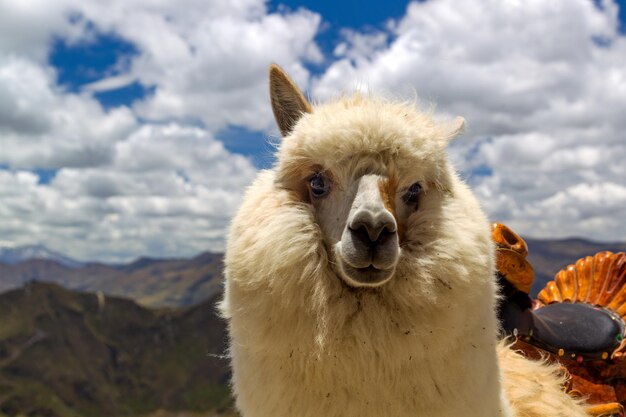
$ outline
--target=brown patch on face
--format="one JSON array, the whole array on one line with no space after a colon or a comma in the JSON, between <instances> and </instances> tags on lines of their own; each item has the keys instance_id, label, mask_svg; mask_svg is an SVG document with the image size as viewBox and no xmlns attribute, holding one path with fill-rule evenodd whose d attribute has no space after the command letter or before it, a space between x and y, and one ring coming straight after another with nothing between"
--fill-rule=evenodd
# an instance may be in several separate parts
<instances>
[{"instance_id":1,"label":"brown patch on face","mask_svg":"<svg viewBox=\"0 0 626 417\"><path fill-rule=\"evenodd\" d=\"M390 211L396 220L398 237L401 244L402 243L406 229L405 223L398 216L396 210L396 195L399 184L397 176L393 174L385 179L380 179L378 184L381 195L386 209Z\"/></svg>"},{"instance_id":2,"label":"brown patch on face","mask_svg":"<svg viewBox=\"0 0 626 417\"><path fill-rule=\"evenodd\" d=\"M398 184L397 180L395 176L391 176L385 179L381 178L378 183L380 193L384 203L386 209L390 211L396 219L396 221L398 220L396 216L396 209L395 198Z\"/></svg>"},{"instance_id":3,"label":"brown patch on face","mask_svg":"<svg viewBox=\"0 0 626 417\"><path fill-rule=\"evenodd\" d=\"M397 228L398 238L400 246L404 243L404 239L406 235L406 222L398 220L397 221Z\"/></svg>"}]
</instances>

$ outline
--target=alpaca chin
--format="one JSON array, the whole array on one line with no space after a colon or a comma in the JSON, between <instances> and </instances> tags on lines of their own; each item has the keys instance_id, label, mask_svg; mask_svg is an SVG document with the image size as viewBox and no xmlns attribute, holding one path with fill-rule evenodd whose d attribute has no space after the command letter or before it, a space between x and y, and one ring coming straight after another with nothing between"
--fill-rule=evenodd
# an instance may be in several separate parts
<instances>
[{"instance_id":1,"label":"alpaca chin","mask_svg":"<svg viewBox=\"0 0 626 417\"><path fill-rule=\"evenodd\" d=\"M358 288L372 288L379 287L389 282L394 277L398 256L395 261L390 267L384 269L380 269L372 265L360 268L352 266L342 257L341 252L340 245L335 246L335 254L337 267L339 275L348 286Z\"/></svg>"},{"instance_id":2,"label":"alpaca chin","mask_svg":"<svg viewBox=\"0 0 626 417\"><path fill-rule=\"evenodd\" d=\"M367 287L372 288L382 286L391 280L395 271L395 267L387 270L379 270L372 266L364 268L355 268L343 263L341 265L342 278L349 286L356 287Z\"/></svg>"}]
</instances>

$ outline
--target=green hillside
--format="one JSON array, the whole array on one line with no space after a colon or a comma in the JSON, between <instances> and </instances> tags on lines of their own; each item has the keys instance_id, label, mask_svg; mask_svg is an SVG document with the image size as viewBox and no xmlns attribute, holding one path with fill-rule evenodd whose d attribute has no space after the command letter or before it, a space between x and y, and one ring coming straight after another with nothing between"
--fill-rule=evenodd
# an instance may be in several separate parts
<instances>
[{"instance_id":1,"label":"green hillside","mask_svg":"<svg viewBox=\"0 0 626 417\"><path fill-rule=\"evenodd\" d=\"M228 386L228 362L220 357L225 351L225 327L214 311L217 296L194 307L175 310L152 310L144 308L127 299L108 297L99 299L93 294L72 292L54 284L32 283L21 289L0 294L0 415L11 416L81 417L158 415L165 416L174 411L187 411L197 416L229 413L231 402Z\"/></svg>"}]
</instances>

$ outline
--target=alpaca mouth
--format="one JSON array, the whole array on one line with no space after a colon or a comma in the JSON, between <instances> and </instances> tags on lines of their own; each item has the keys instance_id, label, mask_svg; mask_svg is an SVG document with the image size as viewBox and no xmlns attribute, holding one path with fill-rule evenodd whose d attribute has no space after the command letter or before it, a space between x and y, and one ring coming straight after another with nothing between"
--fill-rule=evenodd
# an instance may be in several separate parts
<instances>
[{"instance_id":1,"label":"alpaca mouth","mask_svg":"<svg viewBox=\"0 0 626 417\"><path fill-rule=\"evenodd\" d=\"M395 270L395 264L393 267L386 269L381 269L377 268L372 265L360 268L351 266L343 260L339 262L342 279L349 285L355 287L375 287L383 285L391 279Z\"/></svg>"}]
</instances>

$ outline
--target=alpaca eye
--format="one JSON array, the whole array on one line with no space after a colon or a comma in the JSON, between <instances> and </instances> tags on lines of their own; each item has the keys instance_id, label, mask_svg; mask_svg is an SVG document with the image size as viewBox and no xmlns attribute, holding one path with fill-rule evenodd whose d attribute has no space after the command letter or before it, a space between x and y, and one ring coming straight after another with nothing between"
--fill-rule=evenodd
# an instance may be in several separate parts
<instances>
[{"instance_id":1,"label":"alpaca eye","mask_svg":"<svg viewBox=\"0 0 626 417\"><path fill-rule=\"evenodd\" d=\"M311 178L309 182L310 191L312 196L316 198L320 198L325 196L329 192L330 186L328 179L326 179L322 173L315 173Z\"/></svg>"},{"instance_id":2,"label":"alpaca eye","mask_svg":"<svg viewBox=\"0 0 626 417\"><path fill-rule=\"evenodd\" d=\"M406 193L404 194L403 199L406 204L411 205L417 204L417 203L419 199L419 195L421 194L422 186L418 183L414 183L408 188Z\"/></svg>"}]
</instances>

